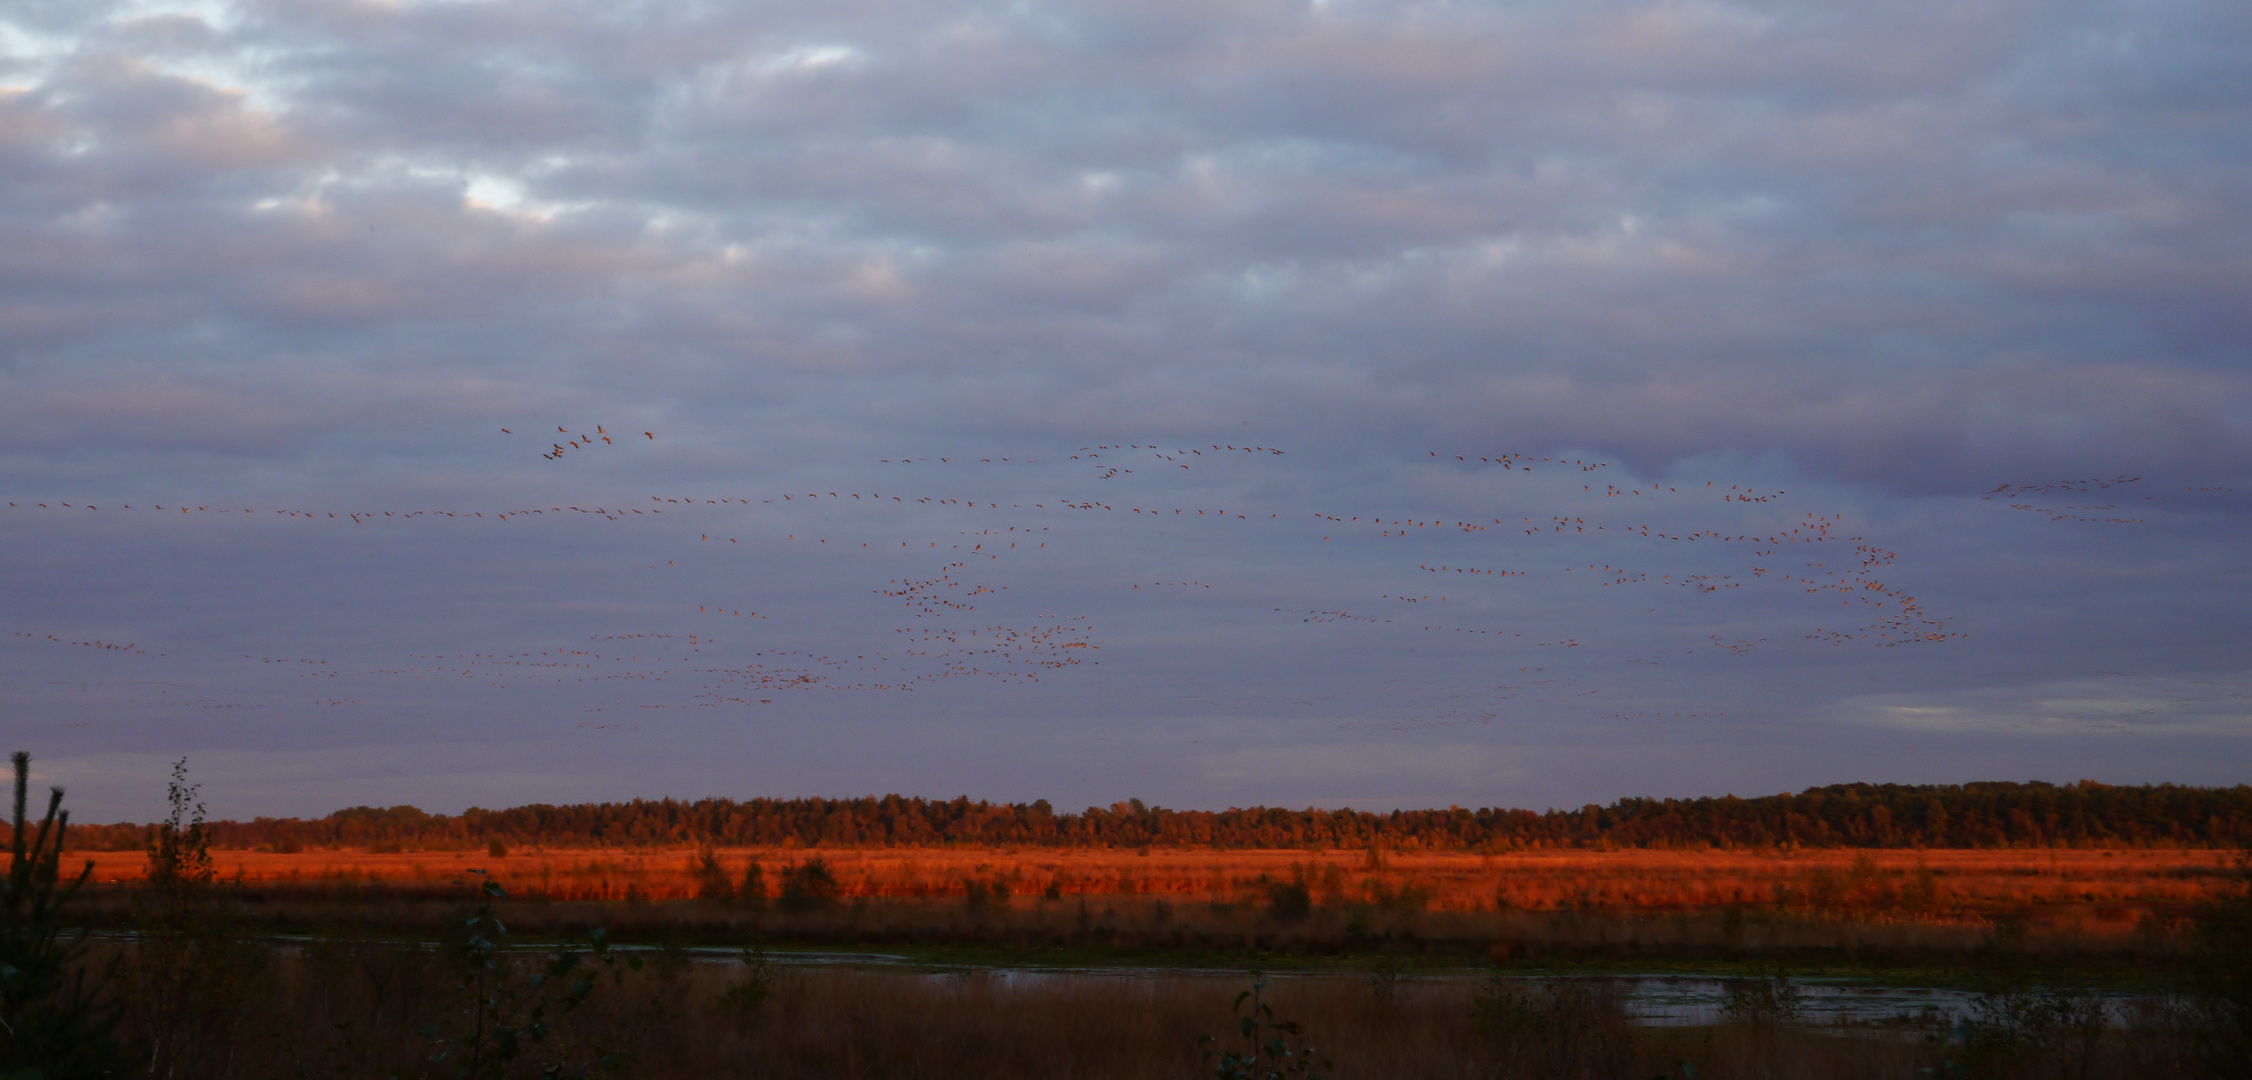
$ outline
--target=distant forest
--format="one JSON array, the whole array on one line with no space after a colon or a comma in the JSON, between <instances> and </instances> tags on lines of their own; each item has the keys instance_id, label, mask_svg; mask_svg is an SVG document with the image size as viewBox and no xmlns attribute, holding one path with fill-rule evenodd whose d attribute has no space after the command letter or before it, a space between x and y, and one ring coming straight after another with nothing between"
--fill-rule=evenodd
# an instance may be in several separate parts
<instances>
[{"instance_id":1,"label":"distant forest","mask_svg":"<svg viewBox=\"0 0 2252 1080\"><path fill-rule=\"evenodd\" d=\"M1450 809L1388 812L1267 808L1191 811L1146 806L1139 800L1059 814L1044 800L1024 805L892 796L851 799L660 800L468 810L458 815L428 814L411 806L350 808L313 820L286 818L210 823L213 847L231 849L365 848L379 850L449 850L503 844L557 847L802 847L1327 848L1498 852L1523 849L1872 847L1885 848L2130 847L2226 847L2252 844L2252 787L2112 786L2086 781L2071 785L1994 782L1959 785L1834 785L1756 798L1632 799L1574 810ZM70 845L81 850L128 850L145 845L153 825L74 825Z\"/></svg>"},{"instance_id":2,"label":"distant forest","mask_svg":"<svg viewBox=\"0 0 2252 1080\"><path fill-rule=\"evenodd\" d=\"M563 848L686 848L690 846L803 846L807 848L938 848L942 846L1028 846L1032 848L1388 848L1392 850L1518 850L1546 848L2035 848L2042 846L2209 848L2252 845L2252 787L2118 786L2082 783L1967 783L1961 786L1849 783L1748 799L1630 799L1573 810L1243 810L1165 810L1136 800L1060 815L1046 804L884 797L880 799L655 799L426 814L411 805L343 810L309 821L287 817L209 823L215 848L437 850L501 844ZM153 825L72 827L69 844L82 850L130 850L147 844Z\"/></svg>"}]
</instances>

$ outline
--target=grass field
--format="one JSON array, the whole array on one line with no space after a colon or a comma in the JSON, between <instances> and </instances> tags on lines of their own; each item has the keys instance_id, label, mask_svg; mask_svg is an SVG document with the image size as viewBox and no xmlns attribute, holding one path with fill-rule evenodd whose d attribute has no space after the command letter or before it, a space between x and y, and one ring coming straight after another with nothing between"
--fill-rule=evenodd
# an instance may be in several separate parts
<instances>
[{"instance_id":1,"label":"grass field","mask_svg":"<svg viewBox=\"0 0 2252 1080\"><path fill-rule=\"evenodd\" d=\"M746 849L709 852L729 886L756 863L768 903L713 901L700 850L528 850L497 857L488 852L214 851L217 875L246 912L280 927L432 927L456 910L482 872L507 887L510 924L533 933L565 934L600 926L636 939L728 943L746 940L912 950L1001 949L1020 958L1203 964L1249 954L1317 959L1407 952L1433 963L1591 964L1776 962L1928 970L1974 961L2003 934L2021 952L2115 968L2180 950L2182 920L2231 881L2230 853L2188 850L1817 850L1771 853L1622 850L1507 854L1172 850ZM146 861L137 852L94 853L99 904L117 912ZM795 908L771 902L791 869L817 858L835 879L835 896Z\"/></svg>"},{"instance_id":2,"label":"grass field","mask_svg":"<svg viewBox=\"0 0 2252 1080\"><path fill-rule=\"evenodd\" d=\"M1014 897L1142 897L1189 903L1257 901L1273 883L1304 882L1317 902L1340 905L1361 902L1438 911L1541 911L1694 912L1731 908L1775 908L1935 921L1990 918L1998 914L2127 926L2149 911L2169 911L2200 902L2229 878L2231 853L2199 850L1809 850L1794 852L1571 851L1507 854L1169 850L725 849L713 853L733 879L755 860L771 884L791 866L819 857L839 881L842 898L959 899L980 888ZM698 896L697 851L617 849L533 849L496 857L484 852L214 851L220 877L253 885L385 884L407 890L449 888L481 868L519 894L555 900L674 900ZM90 852L97 882L135 881L146 867L140 852Z\"/></svg>"}]
</instances>

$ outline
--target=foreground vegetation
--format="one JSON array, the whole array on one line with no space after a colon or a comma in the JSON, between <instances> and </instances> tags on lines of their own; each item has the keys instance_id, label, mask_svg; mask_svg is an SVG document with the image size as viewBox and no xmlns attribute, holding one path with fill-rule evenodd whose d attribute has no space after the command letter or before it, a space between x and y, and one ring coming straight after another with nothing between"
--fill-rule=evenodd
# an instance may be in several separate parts
<instances>
[{"instance_id":1,"label":"foreground vegetation","mask_svg":"<svg viewBox=\"0 0 2252 1080\"><path fill-rule=\"evenodd\" d=\"M677 954L653 956L638 969L585 949L575 970L591 976L581 1002L566 1009L560 992L547 1000L543 1037L533 1039L534 975L555 969L557 952L505 958L478 988L475 956L462 948L414 950L362 943L323 942L267 957L231 1011L205 1014L210 1046L225 1045L228 1060L179 1076L530 1076L555 1066L557 1073L651 1077L1147 1078L1213 1076L1200 1035L1242 1053L1233 1004L1244 979L934 976L745 963L696 964ZM1966 1024L1930 1024L1844 1033L1809 1030L1771 1007L1748 1001L1717 1025L1657 1029L1632 1024L1614 990L1597 980L1473 983L1332 978L1274 980L1265 993L1277 1017L1296 1022L1311 1065L1326 1059L1336 1077L1430 1078L1869 1077L2128 1077L2233 1075L2189 1006L2156 1002L2124 1026L2104 1025L2085 997L2029 991L1997 996ZM161 1017L138 1012L127 1035L148 1031ZM517 1053L502 1061L499 1046L512 1035Z\"/></svg>"},{"instance_id":2,"label":"foreground vegetation","mask_svg":"<svg viewBox=\"0 0 2252 1080\"><path fill-rule=\"evenodd\" d=\"M1893 874L1873 859L1801 867L1762 903L1656 913L1581 901L1531 909L1487 888L1478 906L1449 906L1378 849L1333 876L1304 852L1206 893L1094 893L972 862L937 888L886 895L836 853L704 851L671 855L688 897L568 900L505 884L538 880L501 842L441 875L407 880L228 878L183 770L175 772L169 819L148 831L141 873L103 886L61 869L68 828L57 791L44 824L26 823L25 762L18 755L15 841L0 933L0 1077L566 1076L1217 1077L2001 1077L2252 1076L2252 864L2206 878L2176 912L2110 936L2013 914L1908 917L1902 905L1933 902L1932 875ZM1815 1027L1781 965L1920 964L1975 989L1969 1009L1844 1028ZM774 947L790 943L990 952L1082 959L1187 961L1208 968L1114 974L789 965ZM1636 1025L1617 981L1556 970L1700 957L1731 975L1725 1009L1696 1027ZM1312 972L1253 984L1250 967ZM690 941L731 947L718 957L681 947ZM2096 993L2091 974L2132 995Z\"/></svg>"}]
</instances>

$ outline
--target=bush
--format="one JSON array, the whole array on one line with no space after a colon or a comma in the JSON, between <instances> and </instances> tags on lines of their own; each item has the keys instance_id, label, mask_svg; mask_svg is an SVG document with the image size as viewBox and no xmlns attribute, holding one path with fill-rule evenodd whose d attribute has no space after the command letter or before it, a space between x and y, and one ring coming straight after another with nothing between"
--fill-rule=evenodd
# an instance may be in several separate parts
<instances>
[{"instance_id":1,"label":"bush","mask_svg":"<svg viewBox=\"0 0 2252 1080\"><path fill-rule=\"evenodd\" d=\"M1303 921L1312 913L1312 892L1302 879L1286 883L1275 883L1267 885L1269 917L1277 923L1291 924Z\"/></svg>"},{"instance_id":2,"label":"bush","mask_svg":"<svg viewBox=\"0 0 2252 1080\"><path fill-rule=\"evenodd\" d=\"M1369 904L1380 910L1398 912L1421 912L1428 908L1432 894L1428 887L1414 883L1403 883L1396 888L1381 880L1372 880L1363 885Z\"/></svg>"},{"instance_id":3,"label":"bush","mask_svg":"<svg viewBox=\"0 0 2252 1080\"><path fill-rule=\"evenodd\" d=\"M518 1075L587 1077L599 1073L615 1075L623 1062L615 1044L598 1033L565 1030L559 1021L585 1005L602 979L619 980L618 958L612 954L604 930L591 930L584 953L564 944L539 963L504 952L501 943L507 932L492 910L491 901L505 898L503 887L489 880L482 884L483 900L470 915L456 922L448 949L456 960L461 993L468 1005L451 1031L434 1024L424 1031L434 1047L431 1063L448 1065L464 1080L499 1080ZM628 957L625 966L637 972L644 966L640 957Z\"/></svg>"},{"instance_id":4,"label":"bush","mask_svg":"<svg viewBox=\"0 0 2252 1080\"><path fill-rule=\"evenodd\" d=\"M120 1011L103 997L101 983L90 979L85 960L86 932L64 933L64 910L93 872L91 861L65 885L60 874L60 857L68 824L61 788L52 788L46 813L27 843L26 813L29 755L19 751L12 756L15 775L12 840L8 873L0 898L0 1076L62 1080L109 1075L130 1067L113 1036Z\"/></svg>"},{"instance_id":5,"label":"bush","mask_svg":"<svg viewBox=\"0 0 2252 1080\"><path fill-rule=\"evenodd\" d=\"M197 785L189 784L185 757L174 764L168 790L169 818L158 826L147 847L148 871L132 902L139 940L134 965L134 1009L149 1038L151 1076L173 1078L228 1075L251 1018L245 1004L267 992L272 975L270 947L250 935L220 887L209 850L211 839Z\"/></svg>"},{"instance_id":6,"label":"bush","mask_svg":"<svg viewBox=\"0 0 2252 1080\"><path fill-rule=\"evenodd\" d=\"M964 882L965 906L970 913L981 916L997 908L1006 908L1009 892L1007 882L997 879L989 881L972 877Z\"/></svg>"},{"instance_id":7,"label":"bush","mask_svg":"<svg viewBox=\"0 0 2252 1080\"><path fill-rule=\"evenodd\" d=\"M707 848L699 852L691 871L696 882L696 894L698 898L723 902L732 901L735 896L735 885L713 850Z\"/></svg>"},{"instance_id":8,"label":"bush","mask_svg":"<svg viewBox=\"0 0 2252 1080\"><path fill-rule=\"evenodd\" d=\"M828 907L834 904L842 893L840 884L822 859L815 857L787 871L783 878L779 899L780 906L786 911L800 913Z\"/></svg>"},{"instance_id":9,"label":"bush","mask_svg":"<svg viewBox=\"0 0 2252 1080\"><path fill-rule=\"evenodd\" d=\"M2199 964L2189 1004L2207 1065L2214 1075L2229 1078L2252 1078L2252 849L2238 854L2235 878L2230 887L2199 911L2196 921Z\"/></svg>"},{"instance_id":10,"label":"bush","mask_svg":"<svg viewBox=\"0 0 2252 1080\"><path fill-rule=\"evenodd\" d=\"M722 1013L737 1022L745 1030L755 1025L762 1015L766 1004L775 992L776 975L763 949L747 946L741 951L740 959L745 969L745 978L738 982L731 982L722 989L719 999Z\"/></svg>"},{"instance_id":11,"label":"bush","mask_svg":"<svg viewBox=\"0 0 2252 1080\"><path fill-rule=\"evenodd\" d=\"M2106 1036L2108 1018L2103 998L2067 986L2010 987L1986 992L1973 1002L1971 1015L1952 1026L1942 1039L1945 1050L1940 1072L1972 1078L2080 1078L2094 1074Z\"/></svg>"},{"instance_id":12,"label":"bush","mask_svg":"<svg viewBox=\"0 0 2252 1080\"><path fill-rule=\"evenodd\" d=\"M1214 1075L1220 1080L1285 1080L1298 1076L1310 1080L1323 1080L1334 1075L1332 1063L1307 1041L1298 1022L1278 1019L1271 1005L1265 1001L1266 979L1254 973L1252 985L1235 999L1237 1033L1241 1040L1242 1051L1221 1048L1232 1041L1208 1035L1200 1038L1205 1064L1215 1064Z\"/></svg>"},{"instance_id":13,"label":"bush","mask_svg":"<svg viewBox=\"0 0 2252 1080\"><path fill-rule=\"evenodd\" d=\"M1605 979L1557 977L1534 980L1513 979L1496 972L1481 990L1473 1005L1479 1028L1517 1068L1515 1075L1571 1080L1625 1075L1634 1053L1633 1031L1616 985Z\"/></svg>"},{"instance_id":14,"label":"bush","mask_svg":"<svg viewBox=\"0 0 2252 1080\"><path fill-rule=\"evenodd\" d=\"M744 906L754 910L763 909L768 899L768 894L761 865L754 859L746 867L735 893L736 900Z\"/></svg>"}]
</instances>

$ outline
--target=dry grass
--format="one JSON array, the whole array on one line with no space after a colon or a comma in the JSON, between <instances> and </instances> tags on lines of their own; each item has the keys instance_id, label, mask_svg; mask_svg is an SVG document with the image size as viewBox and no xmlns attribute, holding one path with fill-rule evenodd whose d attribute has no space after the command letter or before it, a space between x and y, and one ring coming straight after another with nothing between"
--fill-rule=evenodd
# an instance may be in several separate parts
<instances>
[{"instance_id":1,"label":"dry grass","mask_svg":"<svg viewBox=\"0 0 2252 1080\"><path fill-rule=\"evenodd\" d=\"M2147 910L2178 910L2210 897L2229 874L2229 853L2191 850L1811 850L1785 853L1697 852L1643 850L1480 854L1182 850L730 849L716 853L733 875L755 858L766 870L769 889L783 868L819 856L839 878L844 897L913 900L963 898L972 883L1002 884L1010 895L1234 903L1262 898L1268 884L1304 880L1318 902L1390 902L1435 911L1670 913L1777 907L1926 921L1981 920L2003 913L2126 928ZM697 895L691 850L532 850L501 858L461 851L378 853L347 850L214 853L221 877L256 886L384 884L400 891L444 890L463 882L471 868L488 869L516 893L558 900L672 900ZM100 882L137 880L146 860L137 852L90 852Z\"/></svg>"},{"instance_id":2,"label":"dry grass","mask_svg":"<svg viewBox=\"0 0 2252 1080\"><path fill-rule=\"evenodd\" d=\"M522 931L559 936L600 926L633 941L769 942L884 949L1001 948L1200 964L1248 955L1332 956L1411 951L1440 964L1498 961L1520 965L1769 961L1805 965L1924 967L1981 963L2004 934L2011 951L2072 964L2175 963L2184 953L2183 916L2230 880L2224 853L2186 851L1814 851L1772 855L1638 851L1481 855L1279 851L725 850L716 855L732 879L756 858L771 896L788 867L818 856L836 874L841 897L811 911L694 899L696 851L530 851L502 858L459 852L216 852L216 863L238 909L277 930L359 927L378 932L419 932L452 918L481 869L507 886L506 921ZM89 898L100 919L119 920L141 860L130 852L96 856L101 888ZM1295 915L1275 906L1277 887L1303 881L1310 903Z\"/></svg>"}]
</instances>

